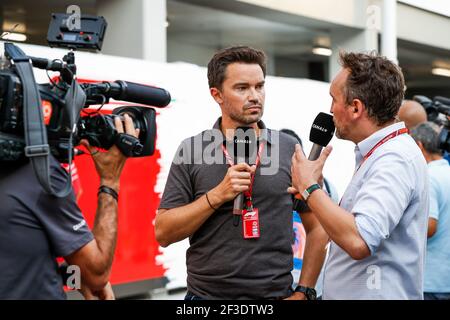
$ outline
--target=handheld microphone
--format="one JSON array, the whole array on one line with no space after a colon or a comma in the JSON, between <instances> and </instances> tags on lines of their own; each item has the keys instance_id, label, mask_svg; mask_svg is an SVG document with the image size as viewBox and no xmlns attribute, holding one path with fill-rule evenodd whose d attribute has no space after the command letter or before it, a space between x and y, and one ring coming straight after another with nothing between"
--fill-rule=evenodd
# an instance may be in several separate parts
<instances>
[{"instance_id":1,"label":"handheld microphone","mask_svg":"<svg viewBox=\"0 0 450 320\"><path fill-rule=\"evenodd\" d=\"M255 164L256 160L257 148L257 139L255 130L251 127L240 127L236 129L235 134L233 140L233 148L234 162L235 164L242 163L246 163L250 165ZM236 227L239 223L239 219L243 212L244 200L244 195L241 191L236 197L234 201L233 212L234 219L233 223Z\"/></svg>"},{"instance_id":2,"label":"handheld microphone","mask_svg":"<svg viewBox=\"0 0 450 320\"><path fill-rule=\"evenodd\" d=\"M331 140L334 134L335 128L332 115L321 112L316 117L312 125L309 138L312 143L313 141L313 146L310 152L308 159L313 161L319 158L321 152L324 146L325 148Z\"/></svg>"},{"instance_id":3,"label":"handheld microphone","mask_svg":"<svg viewBox=\"0 0 450 320\"><path fill-rule=\"evenodd\" d=\"M324 146L325 148L331 140L334 134L335 128L332 115L321 112L316 117L312 125L310 132L309 140L313 143L313 146L307 159L313 161L318 159ZM305 202L302 200L300 194L295 195L294 210L300 213L309 211L309 209Z\"/></svg>"}]
</instances>

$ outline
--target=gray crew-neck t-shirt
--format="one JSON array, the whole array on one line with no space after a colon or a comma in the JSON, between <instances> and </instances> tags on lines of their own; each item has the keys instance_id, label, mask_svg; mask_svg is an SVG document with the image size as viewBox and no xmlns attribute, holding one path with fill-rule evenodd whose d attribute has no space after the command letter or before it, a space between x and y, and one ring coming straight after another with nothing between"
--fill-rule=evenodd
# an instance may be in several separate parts
<instances>
[{"instance_id":1,"label":"gray crew-neck t-shirt","mask_svg":"<svg viewBox=\"0 0 450 320\"><path fill-rule=\"evenodd\" d=\"M259 209L261 237L257 239L243 239L242 220L237 227L233 225L233 200L219 207L190 238L190 245L186 256L188 279L188 290L201 297L208 299L273 299L289 296L292 277L290 272L292 268L292 249L291 244L293 239L292 210L293 204L291 195L286 192L291 183L291 158L295 149L296 140L283 133L266 129L263 123L259 121L258 126L263 129L260 140L265 144L262 154L261 163L256 172L253 189L253 206ZM229 167L226 161L221 148L223 137L220 132L220 118L211 130L205 131L196 136L187 139L181 144L173 161L159 208L169 209L184 206L194 201L219 184L224 178ZM221 163L212 163L205 159L205 153L211 153ZM212 136L217 140L215 146L211 147Z\"/></svg>"}]
</instances>

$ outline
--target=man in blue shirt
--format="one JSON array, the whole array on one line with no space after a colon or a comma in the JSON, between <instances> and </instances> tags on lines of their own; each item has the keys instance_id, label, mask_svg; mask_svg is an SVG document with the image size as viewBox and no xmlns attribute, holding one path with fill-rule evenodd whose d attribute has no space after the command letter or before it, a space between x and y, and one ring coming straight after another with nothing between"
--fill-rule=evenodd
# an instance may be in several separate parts
<instances>
[{"instance_id":1,"label":"man in blue shirt","mask_svg":"<svg viewBox=\"0 0 450 320\"><path fill-rule=\"evenodd\" d=\"M404 123L396 121L396 116L404 97L404 79L399 67L387 59L374 53L369 54L340 52L340 59L342 68L329 87L332 100L331 111L336 128L336 137L355 142L355 172L338 206L317 185L326 160L331 152L331 146L327 146L316 161L308 161L298 145L292 161L292 186L288 192L300 194L331 239L328 257L324 270L323 299L423 299L423 277L425 262L426 240L429 200L428 173L426 162L416 142L409 136Z\"/></svg>"},{"instance_id":2,"label":"man in blue shirt","mask_svg":"<svg viewBox=\"0 0 450 320\"><path fill-rule=\"evenodd\" d=\"M449 193L450 187L450 165L443 157L442 152L438 147L438 132L439 128L431 122L427 122L420 125L412 130L411 134L416 141L424 156L428 165L430 181L430 202L427 251L426 260L424 284L424 298L431 300L450 300L450 197Z\"/></svg>"}]
</instances>

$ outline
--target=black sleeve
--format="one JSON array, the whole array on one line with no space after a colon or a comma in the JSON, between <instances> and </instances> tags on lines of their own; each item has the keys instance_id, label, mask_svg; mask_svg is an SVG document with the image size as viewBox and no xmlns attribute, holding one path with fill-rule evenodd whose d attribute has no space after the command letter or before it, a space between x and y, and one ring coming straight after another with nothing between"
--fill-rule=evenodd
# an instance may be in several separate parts
<instances>
[{"instance_id":1,"label":"black sleeve","mask_svg":"<svg viewBox=\"0 0 450 320\"><path fill-rule=\"evenodd\" d=\"M194 194L192 186L191 179L189 172L190 161L191 159L188 149L192 146L188 138L187 140L183 141L179 147L172 163L165 187L159 207L161 209L171 209L186 205L194 201Z\"/></svg>"},{"instance_id":2,"label":"black sleeve","mask_svg":"<svg viewBox=\"0 0 450 320\"><path fill-rule=\"evenodd\" d=\"M293 195L293 210L299 213L306 213L311 212L310 208L309 207L304 200L296 199Z\"/></svg>"},{"instance_id":3,"label":"black sleeve","mask_svg":"<svg viewBox=\"0 0 450 320\"><path fill-rule=\"evenodd\" d=\"M57 256L65 257L76 251L94 239L93 235L88 226L76 202L75 197L73 192L64 198L60 198L49 195L42 189L37 200L35 214L45 230L51 247ZM59 189L65 185L66 181L69 177L67 173L55 159L51 160L51 180L54 187Z\"/></svg>"}]
</instances>

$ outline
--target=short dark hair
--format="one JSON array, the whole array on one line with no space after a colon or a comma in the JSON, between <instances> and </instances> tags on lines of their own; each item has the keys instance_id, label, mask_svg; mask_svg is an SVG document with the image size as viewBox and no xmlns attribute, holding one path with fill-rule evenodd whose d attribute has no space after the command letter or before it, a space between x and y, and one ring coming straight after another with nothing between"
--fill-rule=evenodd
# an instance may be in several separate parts
<instances>
[{"instance_id":1,"label":"short dark hair","mask_svg":"<svg viewBox=\"0 0 450 320\"><path fill-rule=\"evenodd\" d=\"M405 84L404 77L400 68L394 63L385 57L378 55L375 51L368 53L359 53L340 51L340 62L343 68L349 69L350 73L348 77L344 91L347 103L350 104L353 99L359 99L364 103L369 117L375 120L378 125L383 125L395 119L404 98Z\"/></svg>"},{"instance_id":2,"label":"short dark hair","mask_svg":"<svg viewBox=\"0 0 450 320\"><path fill-rule=\"evenodd\" d=\"M424 148L428 153L433 154L437 154L442 155L443 153L439 146L439 130L440 132L439 126L432 122L424 122L413 128L410 133L413 138L416 142L421 142Z\"/></svg>"},{"instance_id":3,"label":"short dark hair","mask_svg":"<svg viewBox=\"0 0 450 320\"><path fill-rule=\"evenodd\" d=\"M246 46L235 46L223 49L217 52L212 58L208 64L208 73L207 71L209 87L221 88L225 78L226 69L229 64L235 63L258 64L261 68L265 78L266 74L266 55L263 51Z\"/></svg>"}]
</instances>

